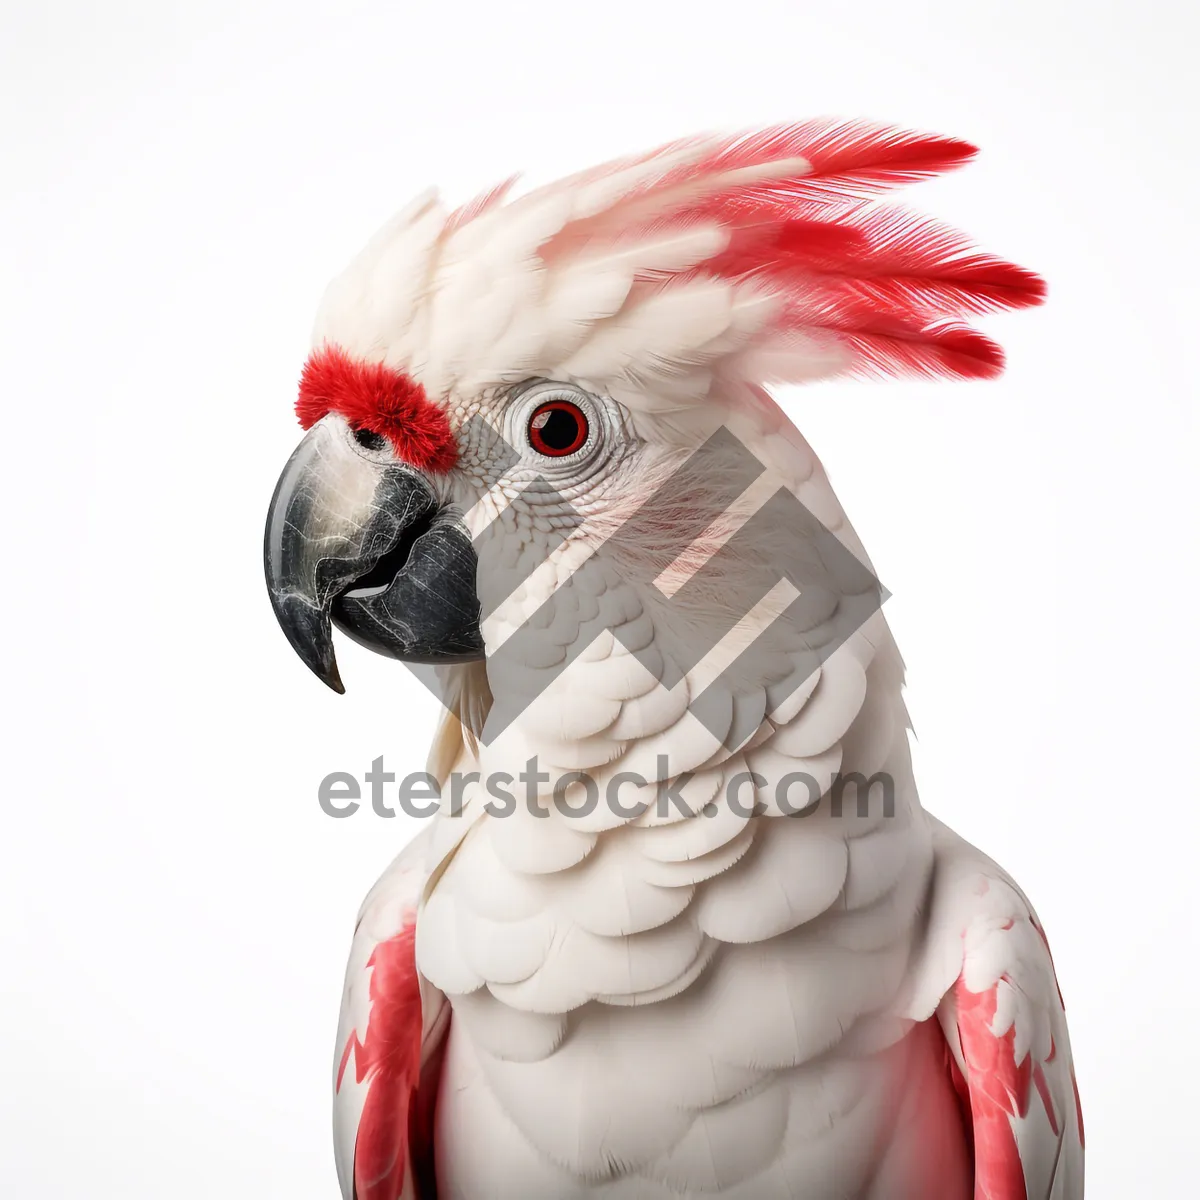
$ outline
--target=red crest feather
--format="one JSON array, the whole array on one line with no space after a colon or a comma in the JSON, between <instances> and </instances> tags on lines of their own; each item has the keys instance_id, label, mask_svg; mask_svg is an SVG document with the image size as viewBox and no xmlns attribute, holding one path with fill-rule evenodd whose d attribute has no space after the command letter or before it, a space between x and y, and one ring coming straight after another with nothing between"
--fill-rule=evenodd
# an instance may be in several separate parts
<instances>
[{"instance_id":1,"label":"red crest feather","mask_svg":"<svg viewBox=\"0 0 1200 1200\"><path fill-rule=\"evenodd\" d=\"M385 436L402 460L421 469L442 472L451 469L457 460L457 446L445 412L427 397L424 387L409 376L384 365L354 360L338 347L326 345L311 355L303 369L296 409L302 428L307 429L332 411L341 414L353 428Z\"/></svg>"}]
</instances>

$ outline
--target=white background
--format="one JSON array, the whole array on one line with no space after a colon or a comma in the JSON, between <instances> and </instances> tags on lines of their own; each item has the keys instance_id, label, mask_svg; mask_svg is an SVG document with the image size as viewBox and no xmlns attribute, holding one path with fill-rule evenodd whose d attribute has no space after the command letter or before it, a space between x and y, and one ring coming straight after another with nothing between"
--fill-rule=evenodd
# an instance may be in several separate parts
<instances>
[{"instance_id":1,"label":"white background","mask_svg":"<svg viewBox=\"0 0 1200 1200\"><path fill-rule=\"evenodd\" d=\"M1190 19L1162 3L705 2L360 4L5 1L0 46L4 123L3 506L6 624L0 695L9 740L0 821L0 1193L15 1197L329 1197L335 1193L326 1096L344 956L359 899L413 828L369 814L334 822L317 809L316 784L330 770L421 769L437 706L402 667L342 644L346 697L324 691L288 650L268 607L259 561L262 518L276 477L298 434L290 408L321 288L391 211L432 181L457 202L521 167L538 180L688 132L828 114L872 117L963 136L984 147L978 164L909 198L1050 279L1048 307L989 321L1012 361L1000 384L833 385L787 396L786 406L817 447L893 598L887 609L907 659L924 803L1004 863L1031 894L1050 933L1068 1006L1089 1137L1089 1196L1097 1200L1194 1195L1198 845L1194 637L1195 159Z\"/></svg>"}]
</instances>

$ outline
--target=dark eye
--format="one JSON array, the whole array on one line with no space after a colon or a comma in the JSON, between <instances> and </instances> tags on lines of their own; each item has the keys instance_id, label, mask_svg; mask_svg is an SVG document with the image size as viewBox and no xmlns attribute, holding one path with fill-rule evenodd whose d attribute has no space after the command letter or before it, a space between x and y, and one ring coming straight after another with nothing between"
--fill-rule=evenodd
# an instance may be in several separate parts
<instances>
[{"instance_id":1,"label":"dark eye","mask_svg":"<svg viewBox=\"0 0 1200 1200\"><path fill-rule=\"evenodd\" d=\"M387 446L387 439L382 435L366 429L356 429L353 434L355 441L362 447L374 451L381 451Z\"/></svg>"},{"instance_id":2,"label":"dark eye","mask_svg":"<svg viewBox=\"0 0 1200 1200\"><path fill-rule=\"evenodd\" d=\"M554 400L539 405L530 418L528 434L531 447L541 455L549 457L564 457L577 451L586 443L589 431L588 421L583 411L574 403L564 400Z\"/></svg>"}]
</instances>

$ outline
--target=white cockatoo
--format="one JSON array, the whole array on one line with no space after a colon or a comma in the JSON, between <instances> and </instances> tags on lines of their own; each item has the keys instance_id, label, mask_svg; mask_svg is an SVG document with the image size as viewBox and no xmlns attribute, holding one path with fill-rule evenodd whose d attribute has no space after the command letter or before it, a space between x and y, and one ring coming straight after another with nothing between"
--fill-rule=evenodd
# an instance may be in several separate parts
<instances>
[{"instance_id":1,"label":"white cockatoo","mask_svg":"<svg viewBox=\"0 0 1200 1200\"><path fill-rule=\"evenodd\" d=\"M268 520L265 563L277 618L305 663L340 691L330 625L434 678L446 712L428 767L442 789L437 811L366 898L353 939L335 1055L335 1154L346 1200L670 1200L679 1196L806 1200L1073 1200L1083 1196L1083 1130L1064 1013L1046 940L1030 904L1004 871L920 808L911 767L901 659L880 610L881 592L818 459L764 387L850 374L989 377L1001 370L1000 349L957 319L1040 301L1041 281L934 223L880 201L885 190L962 164L974 149L961 141L856 123L822 121L734 136L687 139L514 196L508 184L453 212L427 193L386 224L325 294L296 410L308 432L281 477Z\"/></svg>"}]
</instances>

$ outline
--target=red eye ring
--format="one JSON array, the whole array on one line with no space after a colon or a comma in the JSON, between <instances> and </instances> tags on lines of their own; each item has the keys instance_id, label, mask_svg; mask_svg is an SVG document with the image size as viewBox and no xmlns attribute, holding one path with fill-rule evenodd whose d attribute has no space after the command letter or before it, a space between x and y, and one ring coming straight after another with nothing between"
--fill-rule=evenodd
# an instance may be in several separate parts
<instances>
[{"instance_id":1,"label":"red eye ring","mask_svg":"<svg viewBox=\"0 0 1200 1200\"><path fill-rule=\"evenodd\" d=\"M552 400L539 405L530 416L528 428L529 443L537 453L547 457L564 457L575 453L586 443L589 433L588 419L582 409L574 403L564 400Z\"/></svg>"}]
</instances>

